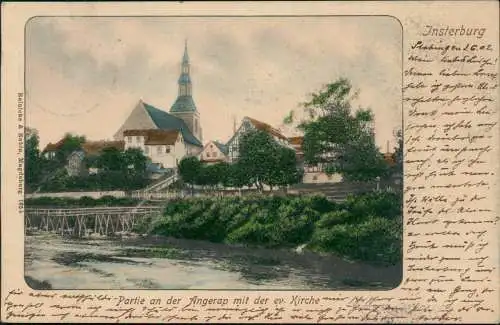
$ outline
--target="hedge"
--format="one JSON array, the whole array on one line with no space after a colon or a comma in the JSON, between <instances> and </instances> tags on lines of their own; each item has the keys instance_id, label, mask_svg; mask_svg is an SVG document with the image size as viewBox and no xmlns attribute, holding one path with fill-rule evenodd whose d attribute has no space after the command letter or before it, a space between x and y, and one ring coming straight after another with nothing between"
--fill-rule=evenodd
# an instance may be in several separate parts
<instances>
[{"instance_id":1,"label":"hedge","mask_svg":"<svg viewBox=\"0 0 500 325\"><path fill-rule=\"evenodd\" d=\"M145 220L138 226L137 231L179 238L193 239L271 247L293 247L306 243L308 248L317 251L335 253L350 259L381 263L395 264L401 261L402 241L401 198L399 194L388 192L372 192L349 197L346 202L339 204L329 201L323 196L259 196L215 198L192 198L175 200L166 205L162 215L152 220Z\"/></svg>"}]
</instances>

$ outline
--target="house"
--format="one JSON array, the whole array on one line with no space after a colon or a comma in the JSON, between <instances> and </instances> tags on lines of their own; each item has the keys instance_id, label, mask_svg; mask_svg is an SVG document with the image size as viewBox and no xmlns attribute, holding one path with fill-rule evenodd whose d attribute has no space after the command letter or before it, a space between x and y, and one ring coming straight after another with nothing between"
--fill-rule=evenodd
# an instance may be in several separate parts
<instances>
[{"instance_id":1,"label":"house","mask_svg":"<svg viewBox=\"0 0 500 325\"><path fill-rule=\"evenodd\" d=\"M227 143L226 145L228 149L228 156L229 162L235 161L239 156L239 142L243 134L249 131L254 130L258 130L266 132L271 135L276 142L280 144L288 147L293 148L290 144L288 138L285 136L277 129L268 124L249 117L244 117L240 126L235 133Z\"/></svg>"},{"instance_id":2,"label":"house","mask_svg":"<svg viewBox=\"0 0 500 325\"><path fill-rule=\"evenodd\" d=\"M218 141L209 141L205 146L199 156L201 163L212 164L220 162L228 162L228 155L227 157L228 151L227 146Z\"/></svg>"},{"instance_id":3,"label":"house","mask_svg":"<svg viewBox=\"0 0 500 325\"><path fill-rule=\"evenodd\" d=\"M42 151L42 155L47 159L51 159L55 158L56 152L60 149L64 142L64 139L62 139L55 143L48 143L46 146Z\"/></svg>"},{"instance_id":4,"label":"house","mask_svg":"<svg viewBox=\"0 0 500 325\"><path fill-rule=\"evenodd\" d=\"M67 171L69 176L85 176L89 174L94 174L99 171L95 168L89 168L85 162L85 158L98 156L105 148L113 147L120 151L124 151L124 143L121 141L87 141L82 144L81 149L73 151L67 158L67 163L65 167Z\"/></svg>"},{"instance_id":5,"label":"house","mask_svg":"<svg viewBox=\"0 0 500 325\"><path fill-rule=\"evenodd\" d=\"M125 131L149 130L170 131L178 131L181 135L186 147L186 154L194 156L199 154L203 150L202 139L202 129L200 121L200 115L192 96L192 84L190 74L190 63L186 44L181 64L181 73L178 82L178 96L168 112L140 100L120 127L114 136L115 140L123 140L129 145L133 143L137 146L145 146L138 143L139 138ZM167 137L164 132L160 137Z\"/></svg>"},{"instance_id":6,"label":"house","mask_svg":"<svg viewBox=\"0 0 500 325\"><path fill-rule=\"evenodd\" d=\"M132 148L137 148L142 150L146 156L150 159L152 163L156 164L161 168L176 168L180 160L188 154L188 148L189 144L184 139L182 131L177 130L145 129L137 129L135 130L127 130L123 133L126 140L125 143L125 150Z\"/></svg>"},{"instance_id":7,"label":"house","mask_svg":"<svg viewBox=\"0 0 500 325\"><path fill-rule=\"evenodd\" d=\"M303 179L303 183L329 183L338 182L342 181L342 176L339 174L328 175L325 171L326 163L310 164L305 163L304 158L304 149L303 151L304 140L303 136L296 136L288 138L289 142L296 151L297 160L300 166L304 171ZM334 159L333 154L326 154L322 156L327 159Z\"/></svg>"},{"instance_id":8,"label":"house","mask_svg":"<svg viewBox=\"0 0 500 325\"><path fill-rule=\"evenodd\" d=\"M88 175L88 171L86 167L84 162L85 154L82 150L77 150L70 154L67 159L67 163L65 167L67 172L69 176L75 177L80 176L84 176Z\"/></svg>"}]
</instances>

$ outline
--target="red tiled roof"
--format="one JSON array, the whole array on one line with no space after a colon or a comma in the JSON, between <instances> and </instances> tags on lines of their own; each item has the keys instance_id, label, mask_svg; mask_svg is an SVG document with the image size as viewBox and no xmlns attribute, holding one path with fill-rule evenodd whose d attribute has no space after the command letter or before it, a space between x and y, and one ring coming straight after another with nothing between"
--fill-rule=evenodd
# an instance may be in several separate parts
<instances>
[{"instance_id":1,"label":"red tiled roof","mask_svg":"<svg viewBox=\"0 0 500 325\"><path fill-rule=\"evenodd\" d=\"M270 125L264 122L259 121L255 119L251 118L247 116L246 118L254 125L256 129L269 133L284 140L287 140L287 136L286 138L281 132Z\"/></svg>"},{"instance_id":2,"label":"red tiled roof","mask_svg":"<svg viewBox=\"0 0 500 325\"><path fill-rule=\"evenodd\" d=\"M289 137L288 140L290 143L291 144L295 146L301 147L303 143L304 138L302 137L304 136L296 136L294 137Z\"/></svg>"},{"instance_id":3,"label":"red tiled roof","mask_svg":"<svg viewBox=\"0 0 500 325\"><path fill-rule=\"evenodd\" d=\"M124 150L125 145L124 141L86 141L86 142L82 144L82 148L85 153L89 155L95 155L102 151L103 149L112 147L117 149L121 151Z\"/></svg>"},{"instance_id":4,"label":"red tiled roof","mask_svg":"<svg viewBox=\"0 0 500 325\"><path fill-rule=\"evenodd\" d=\"M64 142L64 138L55 143L48 143L45 148L44 148L42 152L56 151L57 150L61 147Z\"/></svg>"},{"instance_id":5,"label":"red tiled roof","mask_svg":"<svg viewBox=\"0 0 500 325\"><path fill-rule=\"evenodd\" d=\"M394 154L392 153L384 153L384 159L388 164L392 166L393 165L395 165L396 161L395 163Z\"/></svg>"},{"instance_id":6,"label":"red tiled roof","mask_svg":"<svg viewBox=\"0 0 500 325\"><path fill-rule=\"evenodd\" d=\"M173 145L177 140L179 136L179 130L172 130L150 129L146 129L142 130L128 130L124 131L124 136L145 136L145 145Z\"/></svg>"}]
</instances>

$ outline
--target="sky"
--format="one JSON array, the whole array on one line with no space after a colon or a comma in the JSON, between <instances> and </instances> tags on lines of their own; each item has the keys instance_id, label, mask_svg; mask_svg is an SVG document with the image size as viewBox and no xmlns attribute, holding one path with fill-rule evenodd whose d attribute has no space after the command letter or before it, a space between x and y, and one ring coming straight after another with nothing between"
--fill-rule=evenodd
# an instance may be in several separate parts
<instances>
[{"instance_id":1,"label":"sky","mask_svg":"<svg viewBox=\"0 0 500 325\"><path fill-rule=\"evenodd\" d=\"M375 114L376 143L385 150L388 140L391 148L395 145L394 130L401 128L402 32L399 22L391 17L345 17L133 17L34 17L26 25L26 125L38 130L41 148L49 142L56 142L67 132L86 136L90 140L110 139L140 100L167 111L175 101L178 92L177 83L186 39L188 43L194 100L200 113L204 142L211 140L228 141L233 132L233 120L239 123L244 116L252 117L282 129L286 135L297 135L296 130L282 125L284 117L293 109L299 117L303 111L301 104L309 99L311 94L341 77L346 77L359 92L359 98L353 103L354 107L371 108Z\"/></svg>"}]
</instances>

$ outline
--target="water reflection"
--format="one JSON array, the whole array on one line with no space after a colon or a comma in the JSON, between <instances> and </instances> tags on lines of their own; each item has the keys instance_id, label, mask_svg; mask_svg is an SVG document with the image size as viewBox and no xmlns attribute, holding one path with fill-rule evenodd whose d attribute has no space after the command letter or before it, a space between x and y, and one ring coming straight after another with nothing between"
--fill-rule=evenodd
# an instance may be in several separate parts
<instances>
[{"instance_id":1,"label":"water reflection","mask_svg":"<svg viewBox=\"0 0 500 325\"><path fill-rule=\"evenodd\" d=\"M211 243L202 241L156 237L125 239L73 240L44 235L26 236L25 272L28 284L34 288L46 289L50 286L55 289L241 289L282 290L319 290L354 289L385 290L395 288L401 280L401 266L379 267L346 261L335 256L319 254L307 251L299 255L290 249L267 249Z\"/></svg>"}]
</instances>

